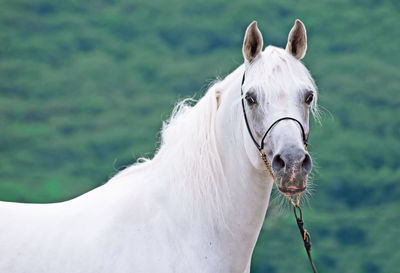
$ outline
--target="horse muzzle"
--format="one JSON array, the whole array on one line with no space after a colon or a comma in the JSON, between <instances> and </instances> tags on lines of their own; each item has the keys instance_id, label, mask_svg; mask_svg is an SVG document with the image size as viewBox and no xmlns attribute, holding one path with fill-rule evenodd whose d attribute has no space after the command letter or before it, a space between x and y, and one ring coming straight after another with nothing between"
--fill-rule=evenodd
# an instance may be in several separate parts
<instances>
[{"instance_id":1,"label":"horse muzzle","mask_svg":"<svg viewBox=\"0 0 400 273\"><path fill-rule=\"evenodd\" d=\"M298 194L302 192L306 189L307 185L307 179L308 175L311 171L312 167L312 161L310 156L305 150L301 149L288 149L274 155L272 162L272 169L274 172L276 178L275 181L277 185L279 190L286 195L293 195Z\"/></svg>"}]
</instances>

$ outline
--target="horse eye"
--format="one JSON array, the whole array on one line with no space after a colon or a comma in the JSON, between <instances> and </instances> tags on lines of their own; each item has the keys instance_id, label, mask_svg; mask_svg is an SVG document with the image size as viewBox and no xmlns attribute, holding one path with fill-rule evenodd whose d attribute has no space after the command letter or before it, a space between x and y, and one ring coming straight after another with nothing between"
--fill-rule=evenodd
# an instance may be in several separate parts
<instances>
[{"instance_id":1,"label":"horse eye","mask_svg":"<svg viewBox=\"0 0 400 273\"><path fill-rule=\"evenodd\" d=\"M310 93L306 95L305 103L308 104L310 104L313 100L314 95L311 93Z\"/></svg>"},{"instance_id":2,"label":"horse eye","mask_svg":"<svg viewBox=\"0 0 400 273\"><path fill-rule=\"evenodd\" d=\"M245 98L249 105L252 105L256 103L255 97L253 95L247 94L245 97Z\"/></svg>"}]
</instances>

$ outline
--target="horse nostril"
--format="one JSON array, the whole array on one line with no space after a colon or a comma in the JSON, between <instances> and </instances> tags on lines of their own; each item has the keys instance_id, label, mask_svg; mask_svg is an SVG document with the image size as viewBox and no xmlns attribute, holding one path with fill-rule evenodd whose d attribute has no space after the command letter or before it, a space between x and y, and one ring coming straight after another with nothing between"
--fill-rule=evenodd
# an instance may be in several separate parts
<instances>
[{"instance_id":1,"label":"horse nostril","mask_svg":"<svg viewBox=\"0 0 400 273\"><path fill-rule=\"evenodd\" d=\"M310 173L312 168L312 161L310 156L308 155L310 154L306 154L304 159L302 165L303 170L307 172L305 173Z\"/></svg>"},{"instance_id":2,"label":"horse nostril","mask_svg":"<svg viewBox=\"0 0 400 273\"><path fill-rule=\"evenodd\" d=\"M281 157L281 155L277 154L279 155L275 155L272 162L272 167L275 172L278 172L285 168L285 162Z\"/></svg>"}]
</instances>

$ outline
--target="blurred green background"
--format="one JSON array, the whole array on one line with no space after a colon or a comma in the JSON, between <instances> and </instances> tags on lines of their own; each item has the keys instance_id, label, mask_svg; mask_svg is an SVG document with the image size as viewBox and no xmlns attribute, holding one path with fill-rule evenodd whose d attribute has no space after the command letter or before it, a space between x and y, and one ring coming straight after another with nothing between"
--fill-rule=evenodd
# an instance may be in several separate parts
<instances>
[{"instance_id":1,"label":"blurred green background","mask_svg":"<svg viewBox=\"0 0 400 273\"><path fill-rule=\"evenodd\" d=\"M1 0L0 5L0 200L24 202L51 202L69 199L104 183L121 168L132 163L140 156L151 157L159 142L159 129L177 100L190 96L201 97L210 81L218 75L224 76L242 63L241 45L245 29L252 20L257 20L264 37L264 43L285 47L288 32L297 17L304 21L308 32L308 52L304 61L314 75L320 91L320 104L323 110L322 126L313 122L309 148L314 158L315 191L308 208L304 210L306 225L312 235L314 259L320 272L387 273L400 272L400 216L399 211L400 189L400 97L399 90L400 0L280 1L162 0L88 0L84 1L20 0ZM292 215L276 216L271 207L253 258L252 272L311 272Z\"/></svg>"}]
</instances>

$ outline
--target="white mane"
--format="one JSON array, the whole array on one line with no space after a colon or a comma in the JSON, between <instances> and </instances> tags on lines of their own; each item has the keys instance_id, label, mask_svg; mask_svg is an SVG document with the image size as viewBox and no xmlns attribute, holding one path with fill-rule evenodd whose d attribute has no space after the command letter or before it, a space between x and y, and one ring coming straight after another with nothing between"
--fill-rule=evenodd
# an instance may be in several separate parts
<instances>
[{"instance_id":1,"label":"white mane","mask_svg":"<svg viewBox=\"0 0 400 273\"><path fill-rule=\"evenodd\" d=\"M217 147L215 132L215 122L217 107L215 88L211 87L203 97L192 107L187 104L188 100L181 101L175 108L169 122L165 123L162 129L162 139L161 146L154 160L165 162L167 166L170 178L177 187L180 193L181 197L186 199L192 206L194 213L199 213L200 208L205 207L205 211L210 217L209 211L214 211L213 215L218 215L217 219L222 219L223 215L222 210L222 204L228 201L229 197L229 188L226 182Z\"/></svg>"},{"instance_id":2,"label":"white mane","mask_svg":"<svg viewBox=\"0 0 400 273\"><path fill-rule=\"evenodd\" d=\"M208 223L224 222L222 209L229 200L229 188L226 181L218 152L215 131L215 121L217 109L216 90L217 81L193 107L189 105L195 101L191 99L186 99L178 103L174 109L170 119L164 123L161 132L161 142L160 147L152 160L142 158L135 164L117 174L112 180L117 180L128 175L133 175L147 166L156 166L168 180L173 188L171 190L176 196L177 200L184 200L184 204L189 206L194 217L200 213L204 213L209 219Z\"/></svg>"}]
</instances>

